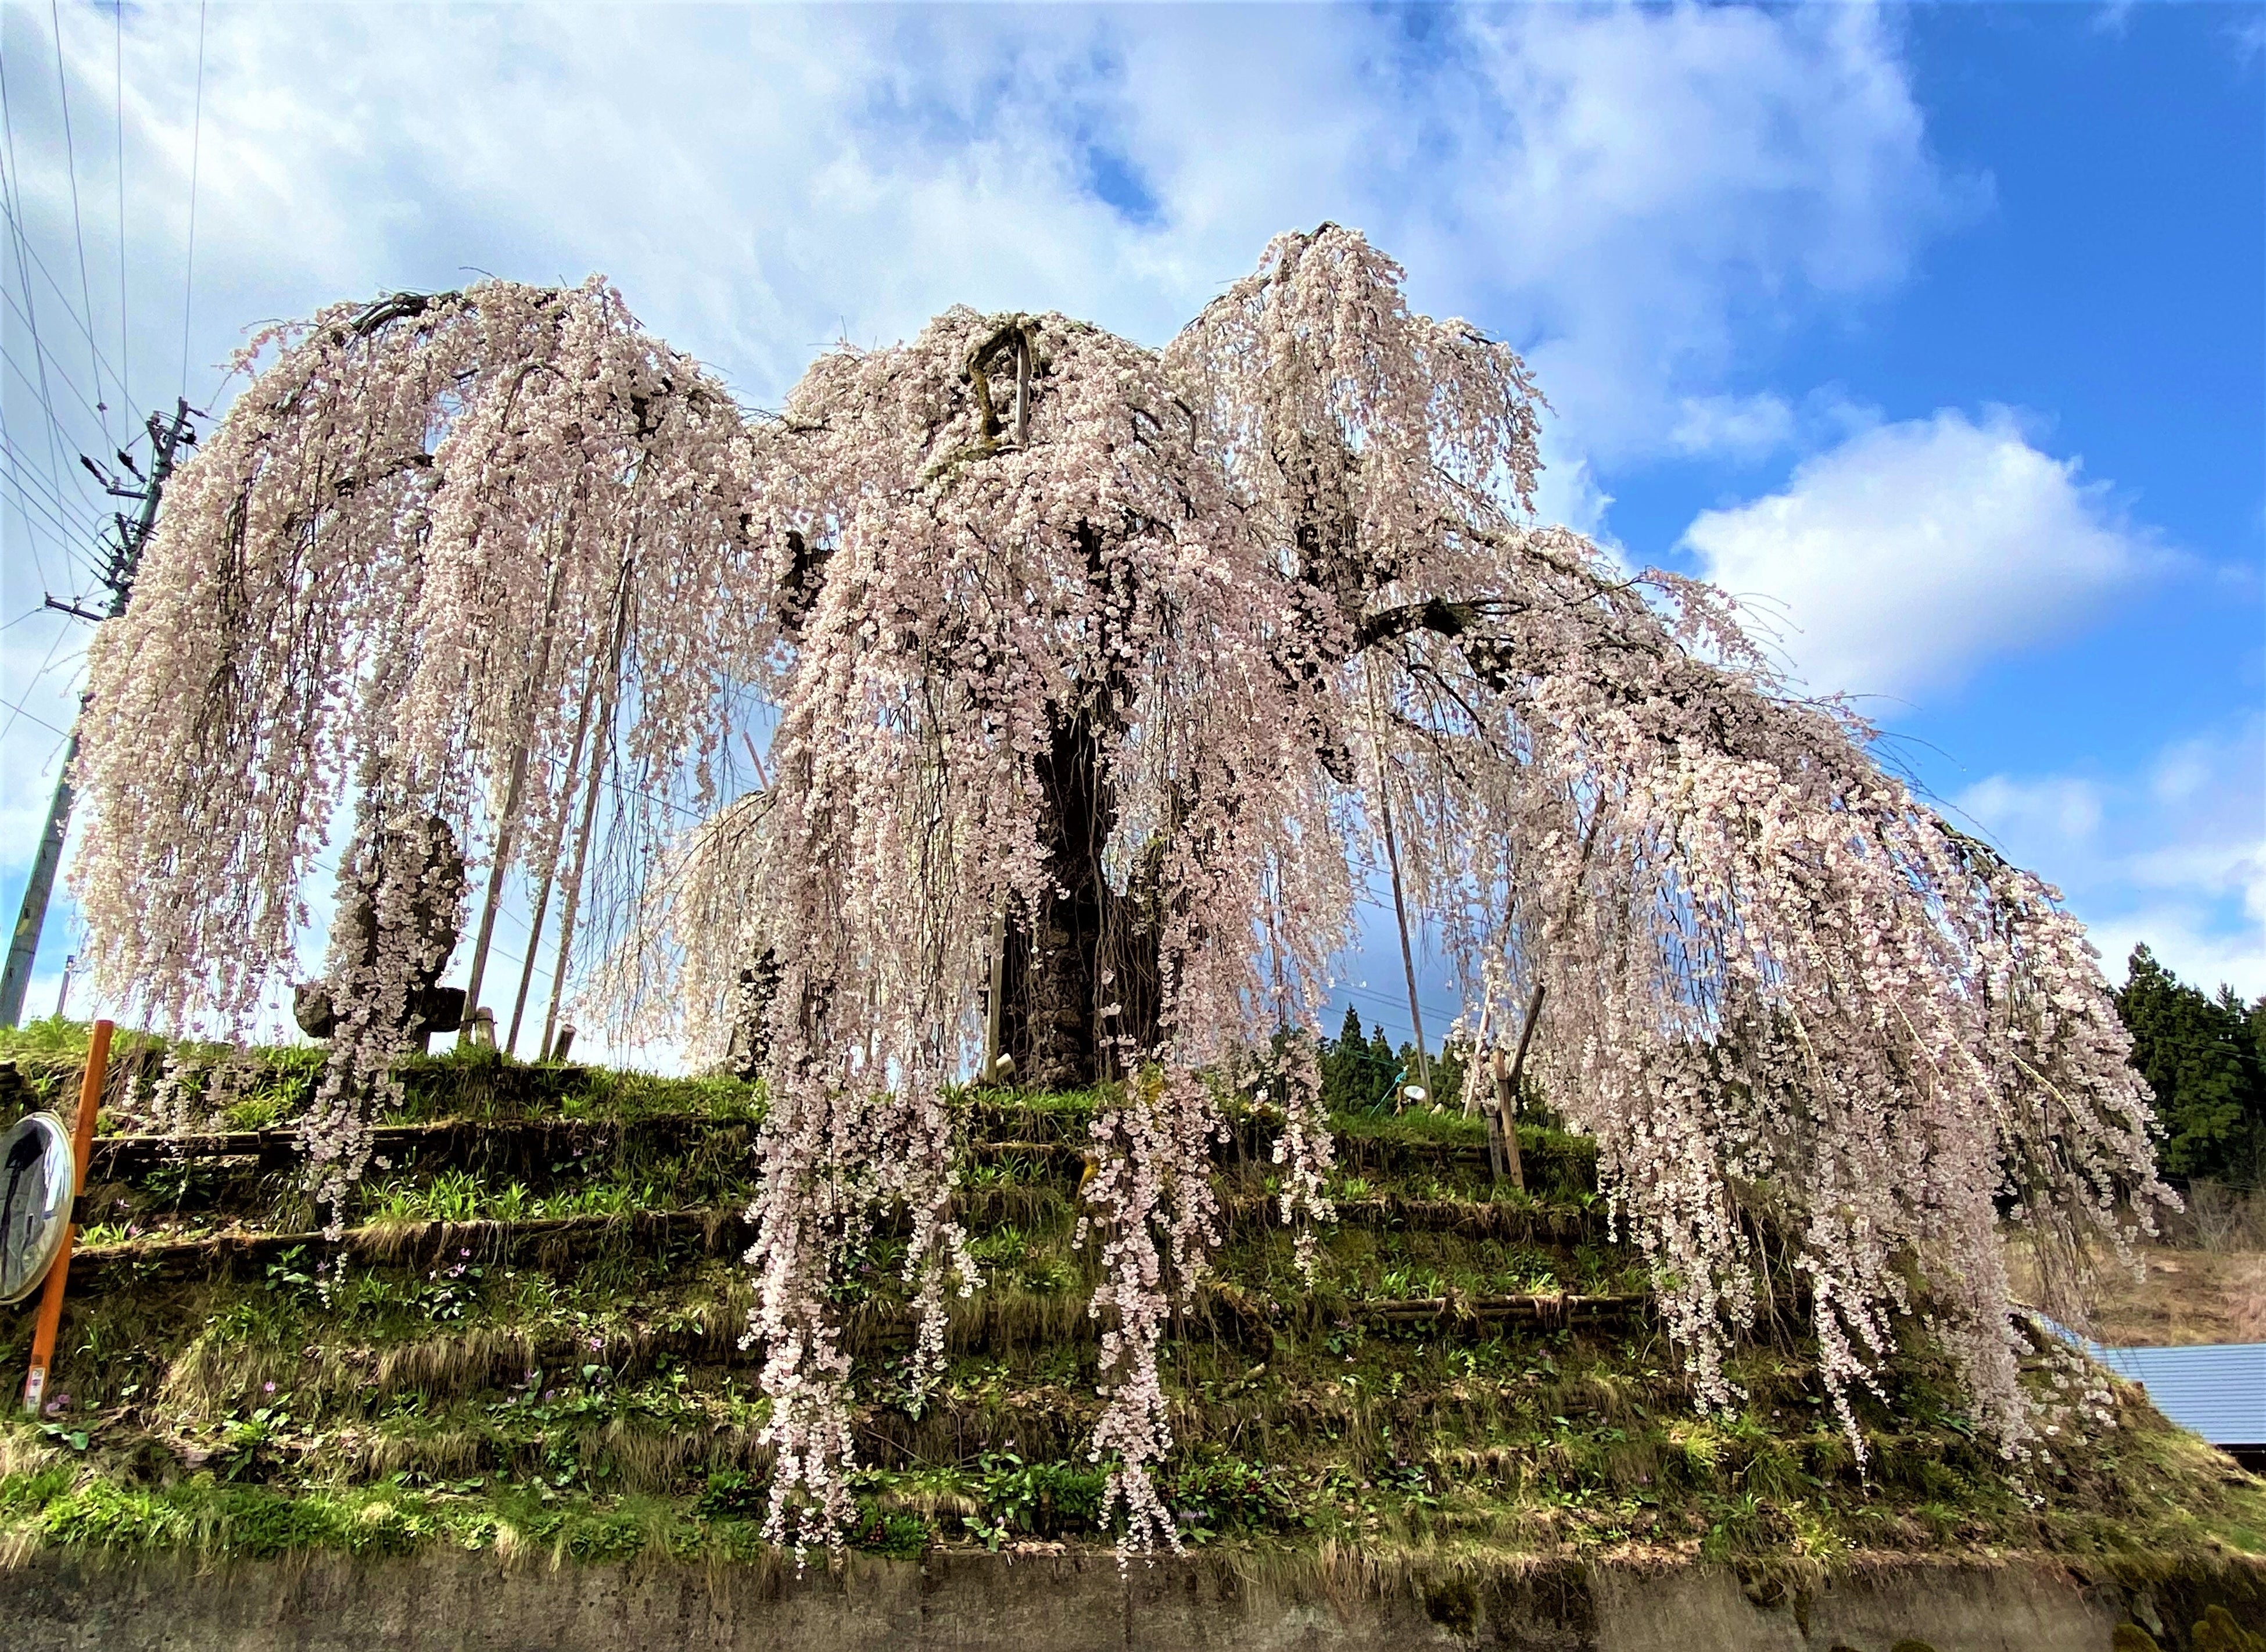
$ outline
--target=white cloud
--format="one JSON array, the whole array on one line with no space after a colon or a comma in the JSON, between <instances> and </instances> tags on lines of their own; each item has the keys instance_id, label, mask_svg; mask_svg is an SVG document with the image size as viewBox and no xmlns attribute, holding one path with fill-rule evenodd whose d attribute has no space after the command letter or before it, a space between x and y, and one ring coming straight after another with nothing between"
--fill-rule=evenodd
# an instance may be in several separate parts
<instances>
[{"instance_id":1,"label":"white cloud","mask_svg":"<svg viewBox=\"0 0 2266 1652\"><path fill-rule=\"evenodd\" d=\"M2182 977L2211 990L2225 981L2248 997L2266 993L2266 719L2175 742L2131 774L2115 777L1990 777L1963 792L1955 803L2018 861L2058 886L2087 923L2110 976L2120 981L2131 947L2145 943Z\"/></svg>"},{"instance_id":2,"label":"white cloud","mask_svg":"<svg viewBox=\"0 0 2266 1652\"><path fill-rule=\"evenodd\" d=\"M1763 457L1794 441L1796 420L1792 405L1774 391L1741 396L1725 394L1684 398L1679 404L1678 421L1669 433L1669 442L1678 452L1692 456L1714 455L1749 459Z\"/></svg>"},{"instance_id":3,"label":"white cloud","mask_svg":"<svg viewBox=\"0 0 2266 1652\"><path fill-rule=\"evenodd\" d=\"M1486 91L1433 118L1461 138L1446 157L1459 173L1457 234L1484 225L1494 288L1535 316L1541 339L1533 358L1554 401L1601 459L1658 452L1683 419L1682 396L1711 393L1737 359L1797 315L1882 289L1902 280L1919 244L1988 201L1988 180L1948 179L1929 158L1924 124L1887 24L1865 7L1825 7L1777 13L1700 7L1596 12L1546 5L1492 11L1473 26L1475 73ZM1517 136L1489 153L1489 136Z\"/></svg>"},{"instance_id":4,"label":"white cloud","mask_svg":"<svg viewBox=\"0 0 2266 1652\"><path fill-rule=\"evenodd\" d=\"M2093 780L2063 777L2021 782L2001 775L1986 778L1961 794L1961 806L1967 814L2000 833L2079 844L2089 840L2100 825L2103 812L2102 787Z\"/></svg>"},{"instance_id":5,"label":"white cloud","mask_svg":"<svg viewBox=\"0 0 2266 1652\"><path fill-rule=\"evenodd\" d=\"M1683 397L1678 403L1675 421L1666 433L1665 446L1678 456L1752 464L1788 449L1809 455L1881 424L1878 409L1850 399L1839 386L1829 384L1794 401L1774 391Z\"/></svg>"},{"instance_id":6,"label":"white cloud","mask_svg":"<svg viewBox=\"0 0 2266 1652\"><path fill-rule=\"evenodd\" d=\"M200 121L198 11L152 6L123 16L124 212L116 209L113 18L84 7L61 14L100 374L63 318L78 298L72 193L45 13L4 9L16 185L32 245L58 281L31 276L55 372L113 403L112 437L179 387L192 152L195 155L196 269L186 392L201 402L247 324L385 288L458 284L478 269L537 281L609 273L654 327L725 369L750 398L775 399L821 345L903 337L947 303L1059 307L1159 340L1252 261L1269 233L1328 216L1361 224L1407 262L1420 303L1472 314L1533 351L1561 415L1553 428L1568 511L1590 527L1603 520L1597 463L1670 448L1748 330L1890 285L1963 197L1930 160L1891 24L1866 9L1378 13L1360 9L1044 11L326 5L216 9L205 15ZM68 535L10 510L4 529L40 566L9 567L6 620L70 583ZM61 620L40 618L0 635L0 689L67 721L69 686L29 682ZM71 457L108 446L82 412L53 466L34 442L31 479L95 523L110 509ZM40 433L45 420L12 373L3 380L9 431ZM121 334L114 276L123 220L130 325Z\"/></svg>"},{"instance_id":7,"label":"white cloud","mask_svg":"<svg viewBox=\"0 0 2266 1652\"><path fill-rule=\"evenodd\" d=\"M1992 409L1979 421L1949 408L1926 419L1875 427L1797 466L1785 491L1733 508L1701 513L1684 535L1707 577L1740 596L1761 596L1785 617L1781 642L1802 678L1818 690L1897 695L1955 684L1987 657L2064 634L2162 558L2145 530L2128 523L2104 483L2084 481L2079 458L2058 459L2033 446L2008 412Z\"/></svg>"},{"instance_id":8,"label":"white cloud","mask_svg":"<svg viewBox=\"0 0 2266 1652\"><path fill-rule=\"evenodd\" d=\"M2238 67L2245 70L2251 69L2266 54L2266 17L2254 15L2236 19L2226 26L2226 39Z\"/></svg>"},{"instance_id":9,"label":"white cloud","mask_svg":"<svg viewBox=\"0 0 2266 1652\"><path fill-rule=\"evenodd\" d=\"M247 325L386 289L459 285L478 270L540 282L606 272L654 330L720 366L749 399L773 402L826 342L902 338L947 304L1057 308L1159 341L1252 263L1269 234L1328 217L1360 225L1407 263L1422 307L1470 315L1529 351L1556 406L1545 496L1578 525L1604 533L1610 466L1670 450L1752 337L1895 286L1919 246L1977 199L1930 157L1892 21L1870 9L1394 11L1362 8L1062 10L311 6L129 9L122 14L122 89L113 85L113 18L88 6L61 12L98 368L66 318L80 302L73 200L46 10L0 7L13 146L8 171L31 245L56 281L30 274L63 429L54 459L33 440L11 472L75 520L59 530L0 487L6 623L85 581L69 568L112 506L76 466L180 391L201 405ZM71 717L73 681L40 665L73 623L42 614L0 632L0 696L59 726ZM21 719L0 742L0 822L45 797L34 772L54 738ZM47 423L23 379L0 377L10 442ZM1766 397L1711 440L1758 442ZM182 340L194 152L196 281ZM112 404L108 440L75 392ZM0 867L20 875L26 844L11 836ZM40 356L10 316L10 355Z\"/></svg>"}]
</instances>

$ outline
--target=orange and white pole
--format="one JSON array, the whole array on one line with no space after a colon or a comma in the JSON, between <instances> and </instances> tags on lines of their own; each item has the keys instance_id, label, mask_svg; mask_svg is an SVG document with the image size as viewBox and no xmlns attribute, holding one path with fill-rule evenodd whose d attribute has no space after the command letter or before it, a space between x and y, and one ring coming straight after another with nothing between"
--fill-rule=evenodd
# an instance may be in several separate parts
<instances>
[{"instance_id":1,"label":"orange and white pole","mask_svg":"<svg viewBox=\"0 0 2266 1652\"><path fill-rule=\"evenodd\" d=\"M40 1409L58 1332L76 1228L67 1222L62 1247L48 1274L35 1323L32 1356L24 1392L24 1411L36 1415ZM106 1073L107 1058L114 1028L113 1021L102 1019L93 1024L73 1135L74 1172L73 1202L84 1190L96 1121Z\"/></svg>"}]
</instances>

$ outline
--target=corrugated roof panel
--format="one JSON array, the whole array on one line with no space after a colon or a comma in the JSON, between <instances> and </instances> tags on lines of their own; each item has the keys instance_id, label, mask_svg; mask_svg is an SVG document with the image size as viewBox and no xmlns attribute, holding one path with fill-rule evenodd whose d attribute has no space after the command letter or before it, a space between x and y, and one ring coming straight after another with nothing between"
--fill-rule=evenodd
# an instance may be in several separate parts
<instances>
[{"instance_id":1,"label":"corrugated roof panel","mask_svg":"<svg viewBox=\"0 0 2266 1652\"><path fill-rule=\"evenodd\" d=\"M2266 1343L2091 1349L2092 1353L2120 1375L2144 1385L2153 1404L2168 1419L2216 1444L2266 1444Z\"/></svg>"}]
</instances>

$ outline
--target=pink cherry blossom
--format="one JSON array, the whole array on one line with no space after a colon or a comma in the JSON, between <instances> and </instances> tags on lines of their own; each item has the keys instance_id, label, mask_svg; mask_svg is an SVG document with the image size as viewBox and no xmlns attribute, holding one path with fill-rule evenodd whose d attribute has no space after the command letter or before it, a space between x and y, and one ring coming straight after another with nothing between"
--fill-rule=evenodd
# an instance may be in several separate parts
<instances>
[{"instance_id":1,"label":"pink cherry blossom","mask_svg":"<svg viewBox=\"0 0 2266 1652\"><path fill-rule=\"evenodd\" d=\"M1378 802L1390 794L1408 888L1459 970L1475 1023L1509 1049L1539 1005L1528 1063L1567 1122L1597 1139L1603 1177L1704 1400L1735 1403L1725 1355L1761 1310L1765 1241L1807 1282L1829 1387L1861 1450L1850 1395L1878 1378L1901 1314L1919 1313L1961 1363L1977 1418L2012 1453L2031 1438L1997 1223L2007 1202L2054 1255L2125 1244L2158 1200L2146 1101L2092 949L2052 890L1958 831L1881 764L1849 709L1793 694L1715 589L1667 573L1630 574L1580 536L1533 519L1540 397L1517 355L1465 324L1412 313L1398 267L1351 230L1286 236L1160 351L1061 316L946 311L910 344L820 356L774 418L745 416L692 362L642 334L602 284L559 294L489 282L442 299L340 308L254 343L279 353L179 479L132 607L95 649L80 887L106 985L167 1016L239 1027L289 954L327 822L350 800L362 858L411 837L388 823L429 811L484 853L554 870L599 753L619 749L593 918L608 955L588 996L628 1028L722 1051L759 958L774 969L752 1268L778 1542L836 1543L851 1515L852 1381L834 1287L885 1213L906 1216L917 1388L942 1370L947 1299L980 1283L954 1213L955 1093L980 1053L994 922L1044 910L1062 881L1042 815L1051 751L1090 764L1108 817L1100 862L1115 895L1142 910L1159 984L1155 1019L1134 1028L1107 969L1093 1009L1110 1071L1080 1235L1100 1245L1104 1414L1093 1443L1135 1546L1178 1542L1154 1477L1173 1448L1162 1363L1171 1314L1201 1283L1220 1232L1210 1166L1226 1093L1261 1093L1275 1113L1283 1212L1308 1257L1330 1155L1311 1041L1378 863ZM356 980L309 1138L333 1197L359 1169L413 959L387 958ZM753 703L776 716L761 790L734 784L735 749Z\"/></svg>"}]
</instances>

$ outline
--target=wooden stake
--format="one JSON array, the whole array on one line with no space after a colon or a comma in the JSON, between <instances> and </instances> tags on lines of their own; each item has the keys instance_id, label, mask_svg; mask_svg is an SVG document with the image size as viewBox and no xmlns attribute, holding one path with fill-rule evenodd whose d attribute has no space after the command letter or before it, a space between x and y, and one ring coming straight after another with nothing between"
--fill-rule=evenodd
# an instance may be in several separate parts
<instances>
[{"instance_id":1,"label":"wooden stake","mask_svg":"<svg viewBox=\"0 0 2266 1652\"><path fill-rule=\"evenodd\" d=\"M1000 1056L1003 1027L1004 971L1006 941L1006 900L1003 895L996 906L990 938L990 975L986 1018L984 1053L978 1076L981 1082L991 1083Z\"/></svg>"},{"instance_id":2,"label":"wooden stake","mask_svg":"<svg viewBox=\"0 0 2266 1652\"><path fill-rule=\"evenodd\" d=\"M613 719L629 621L628 594L631 564L625 559L618 581L610 657L603 683L600 713L589 766L589 777L564 902L554 977L538 1056L545 1060L553 1059L552 1047L567 973L590 841L607 756L613 738Z\"/></svg>"},{"instance_id":3,"label":"wooden stake","mask_svg":"<svg viewBox=\"0 0 2266 1652\"><path fill-rule=\"evenodd\" d=\"M558 830L549 845L545 866L532 920L506 1043L507 1053L515 1055L516 1043L564 842L566 807L561 808ZM585 683L561 788L563 797L569 806L581 778L581 765L597 686L597 673L594 669Z\"/></svg>"},{"instance_id":4,"label":"wooden stake","mask_svg":"<svg viewBox=\"0 0 2266 1652\"><path fill-rule=\"evenodd\" d=\"M76 1227L67 1221L62 1248L48 1272L35 1322L32 1355L24 1392L24 1411L35 1416L40 1410L59 1328ZM110 1020L99 1020L93 1024L73 1136L74 1169L73 1202L84 1191L114 1026Z\"/></svg>"},{"instance_id":5,"label":"wooden stake","mask_svg":"<svg viewBox=\"0 0 2266 1652\"><path fill-rule=\"evenodd\" d=\"M529 684L526 714L511 764L504 804L469 970L465 1000L468 1017L478 1006L487 953L492 940L503 884L515 846L515 832L537 717L537 691L547 674L559 602L561 564L554 562L551 575L537 669ZM468 1018L459 1033L459 1044L470 1042L471 1023Z\"/></svg>"}]
</instances>

